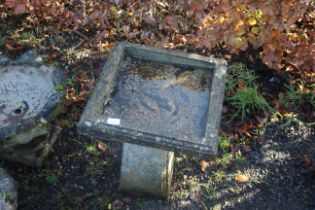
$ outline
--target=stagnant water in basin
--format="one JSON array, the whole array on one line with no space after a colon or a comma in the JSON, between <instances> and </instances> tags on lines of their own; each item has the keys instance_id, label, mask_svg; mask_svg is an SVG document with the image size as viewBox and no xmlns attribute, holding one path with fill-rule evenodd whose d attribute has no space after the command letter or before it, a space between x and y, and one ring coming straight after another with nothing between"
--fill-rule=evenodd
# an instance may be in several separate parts
<instances>
[{"instance_id":1,"label":"stagnant water in basin","mask_svg":"<svg viewBox=\"0 0 315 210\"><path fill-rule=\"evenodd\" d=\"M103 114L108 124L125 128L178 139L185 141L199 142L203 136L207 118L212 71L209 69L196 69L166 64L156 63L148 61L127 57L121 66L121 70L120 75L117 80L116 88L112 95L112 99L105 106Z\"/></svg>"}]
</instances>

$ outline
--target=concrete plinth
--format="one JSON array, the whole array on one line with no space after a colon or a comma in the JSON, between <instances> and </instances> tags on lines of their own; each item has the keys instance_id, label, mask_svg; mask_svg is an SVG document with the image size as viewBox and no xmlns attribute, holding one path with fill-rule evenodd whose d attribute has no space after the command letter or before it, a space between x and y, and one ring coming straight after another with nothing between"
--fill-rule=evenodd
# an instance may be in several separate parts
<instances>
[{"instance_id":1,"label":"concrete plinth","mask_svg":"<svg viewBox=\"0 0 315 210\"><path fill-rule=\"evenodd\" d=\"M158 197L167 198L169 194L170 190L173 171L174 159L174 152L159 149L148 147L125 143L123 145L122 162L121 167L120 184L119 188L124 191L141 194L145 194L152 195Z\"/></svg>"}]
</instances>

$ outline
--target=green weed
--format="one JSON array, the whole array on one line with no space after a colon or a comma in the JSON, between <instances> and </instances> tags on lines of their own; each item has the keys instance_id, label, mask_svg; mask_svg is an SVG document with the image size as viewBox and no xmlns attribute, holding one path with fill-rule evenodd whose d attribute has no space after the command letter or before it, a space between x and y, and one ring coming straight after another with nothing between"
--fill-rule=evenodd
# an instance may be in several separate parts
<instances>
[{"instance_id":1,"label":"green weed","mask_svg":"<svg viewBox=\"0 0 315 210\"><path fill-rule=\"evenodd\" d=\"M44 40L44 38L38 38L32 33L34 32L26 31L15 31L12 35L12 37L15 41L16 42L20 44L27 44L33 46L37 46L41 45L41 44Z\"/></svg>"},{"instance_id":2,"label":"green weed","mask_svg":"<svg viewBox=\"0 0 315 210\"><path fill-rule=\"evenodd\" d=\"M254 71L249 69L243 64L239 63L232 64L234 65L229 66L229 73L227 77L226 92L227 90L228 95L229 95L237 89L237 85L239 84L239 81L243 81L245 86L247 87L251 87L255 86L255 82L258 77L256 76Z\"/></svg>"},{"instance_id":3,"label":"green weed","mask_svg":"<svg viewBox=\"0 0 315 210\"><path fill-rule=\"evenodd\" d=\"M282 115L283 122L282 126L284 127L288 127L292 125L296 125L300 129L301 127L304 123L300 120L298 118L297 114L295 114L291 112L290 113L286 113Z\"/></svg>"},{"instance_id":4,"label":"green weed","mask_svg":"<svg viewBox=\"0 0 315 210\"><path fill-rule=\"evenodd\" d=\"M61 84L57 84L55 87L56 92L60 93L63 92L64 89L62 85Z\"/></svg>"},{"instance_id":5,"label":"green weed","mask_svg":"<svg viewBox=\"0 0 315 210\"><path fill-rule=\"evenodd\" d=\"M113 164L108 161L104 160L101 160L97 159L97 160L90 162L86 169L88 174L88 175L93 176L102 176L106 170L112 168Z\"/></svg>"},{"instance_id":6,"label":"green weed","mask_svg":"<svg viewBox=\"0 0 315 210\"><path fill-rule=\"evenodd\" d=\"M46 181L50 184L54 184L58 182L59 180L59 176L54 174L52 175L47 175L46 177Z\"/></svg>"},{"instance_id":7,"label":"green weed","mask_svg":"<svg viewBox=\"0 0 315 210\"><path fill-rule=\"evenodd\" d=\"M76 76L72 76L66 79L66 81L67 85L72 86L70 87L74 86L77 80Z\"/></svg>"},{"instance_id":8,"label":"green weed","mask_svg":"<svg viewBox=\"0 0 315 210\"><path fill-rule=\"evenodd\" d=\"M58 182L60 177L60 173L57 172L59 171L55 171L45 170L38 176L44 177L47 183L52 184L54 184Z\"/></svg>"},{"instance_id":9,"label":"green weed","mask_svg":"<svg viewBox=\"0 0 315 210\"><path fill-rule=\"evenodd\" d=\"M238 91L235 96L229 97L227 98L228 102L230 102L231 105L237 109L237 111L234 117L239 116L243 119L248 117L251 113L259 111L272 111L272 109L269 105L265 98L254 88L246 88L242 90L238 90Z\"/></svg>"},{"instance_id":10,"label":"green weed","mask_svg":"<svg viewBox=\"0 0 315 210\"><path fill-rule=\"evenodd\" d=\"M220 135L218 142L218 146L220 150L224 153L228 152L229 149L231 145L230 143L230 139L229 137L221 136Z\"/></svg>"},{"instance_id":11,"label":"green weed","mask_svg":"<svg viewBox=\"0 0 315 210\"><path fill-rule=\"evenodd\" d=\"M95 201L96 205L102 208L103 209L110 209L108 210L112 209L112 202L110 197L106 196L101 196L103 197L99 196L101 197L97 197Z\"/></svg>"},{"instance_id":12,"label":"green weed","mask_svg":"<svg viewBox=\"0 0 315 210\"><path fill-rule=\"evenodd\" d=\"M100 153L94 145L90 144L91 145L87 145L86 148L86 152L94 156L99 156Z\"/></svg>"},{"instance_id":13,"label":"green weed","mask_svg":"<svg viewBox=\"0 0 315 210\"><path fill-rule=\"evenodd\" d=\"M288 106L292 107L297 110L301 108L302 106L306 104L310 104L314 109L315 107L315 95L311 88L306 88L305 86L301 85L297 88L291 87L288 86L283 98L280 99L280 102Z\"/></svg>"},{"instance_id":14,"label":"green weed","mask_svg":"<svg viewBox=\"0 0 315 210\"><path fill-rule=\"evenodd\" d=\"M144 208L144 204L145 202L144 198L140 197L139 196L136 200L136 205L138 208L139 209L143 209Z\"/></svg>"},{"instance_id":15,"label":"green weed","mask_svg":"<svg viewBox=\"0 0 315 210\"><path fill-rule=\"evenodd\" d=\"M15 197L15 196L9 193L6 193L5 191L5 195L4 198L5 196L5 201L12 204L14 203L16 198Z\"/></svg>"},{"instance_id":16,"label":"green weed","mask_svg":"<svg viewBox=\"0 0 315 210\"><path fill-rule=\"evenodd\" d=\"M217 189L217 188L213 183L209 183L204 185L203 186L207 194L207 197L210 199L215 193Z\"/></svg>"},{"instance_id":17,"label":"green weed","mask_svg":"<svg viewBox=\"0 0 315 210\"><path fill-rule=\"evenodd\" d=\"M67 196L69 193L69 191L65 188L61 187L60 190L57 191L56 195L55 195L57 200L64 200Z\"/></svg>"},{"instance_id":18,"label":"green weed","mask_svg":"<svg viewBox=\"0 0 315 210\"><path fill-rule=\"evenodd\" d=\"M213 177L215 182L217 183L221 183L223 180L225 176L225 172L221 170L220 170L213 172Z\"/></svg>"},{"instance_id":19,"label":"green weed","mask_svg":"<svg viewBox=\"0 0 315 210\"><path fill-rule=\"evenodd\" d=\"M226 169L233 164L240 164L244 162L244 157L241 153L240 151L235 154L229 153L224 154L222 157L216 158L216 162L219 167L223 170Z\"/></svg>"}]
</instances>

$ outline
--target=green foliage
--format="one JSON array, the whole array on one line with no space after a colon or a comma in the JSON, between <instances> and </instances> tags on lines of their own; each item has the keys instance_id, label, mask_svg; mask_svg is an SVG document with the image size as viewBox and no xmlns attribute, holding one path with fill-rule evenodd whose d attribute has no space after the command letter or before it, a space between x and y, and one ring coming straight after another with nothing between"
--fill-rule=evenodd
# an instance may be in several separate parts
<instances>
[{"instance_id":1,"label":"green foliage","mask_svg":"<svg viewBox=\"0 0 315 210\"><path fill-rule=\"evenodd\" d=\"M291 112L292 113L286 113L282 116L283 120L283 122L282 126L285 127L290 127L292 125L296 125L300 129L303 124L304 123L300 120L298 118L297 114L295 114Z\"/></svg>"},{"instance_id":2,"label":"green foliage","mask_svg":"<svg viewBox=\"0 0 315 210\"><path fill-rule=\"evenodd\" d=\"M264 97L258 92L255 84L258 77L256 76L254 71L249 69L243 64L239 63L235 63L229 67L229 73L227 77L226 94L227 92L227 102L231 104L237 111L233 117L239 116L243 119L248 117L256 111L270 111L271 109Z\"/></svg>"},{"instance_id":3,"label":"green foliage","mask_svg":"<svg viewBox=\"0 0 315 210\"><path fill-rule=\"evenodd\" d=\"M213 172L213 177L215 182L217 183L221 183L223 180L225 176L225 172L221 170L216 170L218 171Z\"/></svg>"},{"instance_id":4,"label":"green foliage","mask_svg":"<svg viewBox=\"0 0 315 210\"><path fill-rule=\"evenodd\" d=\"M234 154L230 153L223 154L223 156L221 157L216 158L216 160L215 160L219 167L223 170L227 169L227 168L233 164L240 164L244 161L244 157L241 153L240 151Z\"/></svg>"},{"instance_id":5,"label":"green foliage","mask_svg":"<svg viewBox=\"0 0 315 210\"><path fill-rule=\"evenodd\" d=\"M256 80L258 77L256 76L254 71L247 68L246 65L245 65L241 63L236 63L230 66L229 66L226 89L228 94L231 94L238 86L240 82L241 81L242 81L244 86L249 87L253 87L255 84Z\"/></svg>"},{"instance_id":6,"label":"green foliage","mask_svg":"<svg viewBox=\"0 0 315 210\"><path fill-rule=\"evenodd\" d=\"M286 94L285 92L284 97L280 99L280 102L295 109L300 109L303 105L308 104L315 108L315 92L313 91L309 88L307 88L302 85L298 88L291 87L287 87Z\"/></svg>"},{"instance_id":7,"label":"green foliage","mask_svg":"<svg viewBox=\"0 0 315 210\"><path fill-rule=\"evenodd\" d=\"M59 176L54 174L50 175L46 175L46 181L50 184L54 184L58 182L59 180Z\"/></svg>"},{"instance_id":8,"label":"green foliage","mask_svg":"<svg viewBox=\"0 0 315 210\"><path fill-rule=\"evenodd\" d=\"M231 145L230 143L230 139L229 137L225 137L224 135L224 137L220 136L218 142L218 146L220 150L224 153L228 152L229 149Z\"/></svg>"},{"instance_id":9,"label":"green foliage","mask_svg":"<svg viewBox=\"0 0 315 210\"><path fill-rule=\"evenodd\" d=\"M86 148L86 152L94 156L99 156L100 153L94 145L90 144L91 145L87 145Z\"/></svg>"},{"instance_id":10,"label":"green foliage","mask_svg":"<svg viewBox=\"0 0 315 210\"><path fill-rule=\"evenodd\" d=\"M100 160L99 158L95 158L97 159L89 163L86 169L89 176L94 176L98 177L103 175L106 170L111 169L112 171L112 166L113 166L111 162L104 160Z\"/></svg>"},{"instance_id":11,"label":"green foliage","mask_svg":"<svg viewBox=\"0 0 315 210\"><path fill-rule=\"evenodd\" d=\"M57 84L55 87L55 90L59 93L63 91L64 89L62 85L61 84Z\"/></svg>"},{"instance_id":12,"label":"green foliage","mask_svg":"<svg viewBox=\"0 0 315 210\"><path fill-rule=\"evenodd\" d=\"M67 85L71 86L71 87L75 85L77 79L76 76L70 76L72 77L68 77L66 80Z\"/></svg>"},{"instance_id":13,"label":"green foliage","mask_svg":"<svg viewBox=\"0 0 315 210\"><path fill-rule=\"evenodd\" d=\"M13 204L15 201L15 196L9 193L5 192L5 196L4 197L6 202Z\"/></svg>"},{"instance_id":14,"label":"green foliage","mask_svg":"<svg viewBox=\"0 0 315 210\"><path fill-rule=\"evenodd\" d=\"M234 116L241 116L242 119L249 117L249 115L255 112L260 111L271 111L272 109L269 105L265 98L254 88L246 88L242 90L239 90L234 96L230 97L227 99L230 104L238 110Z\"/></svg>"},{"instance_id":15,"label":"green foliage","mask_svg":"<svg viewBox=\"0 0 315 210\"><path fill-rule=\"evenodd\" d=\"M207 196L210 200L212 197L215 193L217 189L217 187L212 183L207 183L209 184L204 184L203 186L207 194Z\"/></svg>"},{"instance_id":16,"label":"green foliage","mask_svg":"<svg viewBox=\"0 0 315 210\"><path fill-rule=\"evenodd\" d=\"M101 196L97 197L95 201L96 205L102 208L103 209L108 209L108 210L112 209L112 199L110 197L106 196Z\"/></svg>"},{"instance_id":17,"label":"green foliage","mask_svg":"<svg viewBox=\"0 0 315 210\"><path fill-rule=\"evenodd\" d=\"M57 200L60 200L61 201L66 199L69 194L69 190L65 189L67 188L61 187L57 192L55 195Z\"/></svg>"}]
</instances>

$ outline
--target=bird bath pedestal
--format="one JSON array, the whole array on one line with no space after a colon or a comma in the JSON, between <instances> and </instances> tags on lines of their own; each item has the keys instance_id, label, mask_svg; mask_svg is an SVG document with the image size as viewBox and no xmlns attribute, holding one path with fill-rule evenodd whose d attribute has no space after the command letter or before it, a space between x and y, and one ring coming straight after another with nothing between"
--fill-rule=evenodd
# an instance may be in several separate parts
<instances>
[{"instance_id":1,"label":"bird bath pedestal","mask_svg":"<svg viewBox=\"0 0 315 210\"><path fill-rule=\"evenodd\" d=\"M114 48L103 67L104 68L96 87L86 107L78 126L78 131L83 135L99 139L119 141L123 142L123 149L120 182L120 189L134 193L147 194L167 198L170 190L174 158L174 151L179 151L208 156L217 154L217 138L219 130L224 92L224 76L226 72L226 62L222 60L174 51L154 48L128 43L123 43Z\"/></svg>"}]
</instances>

